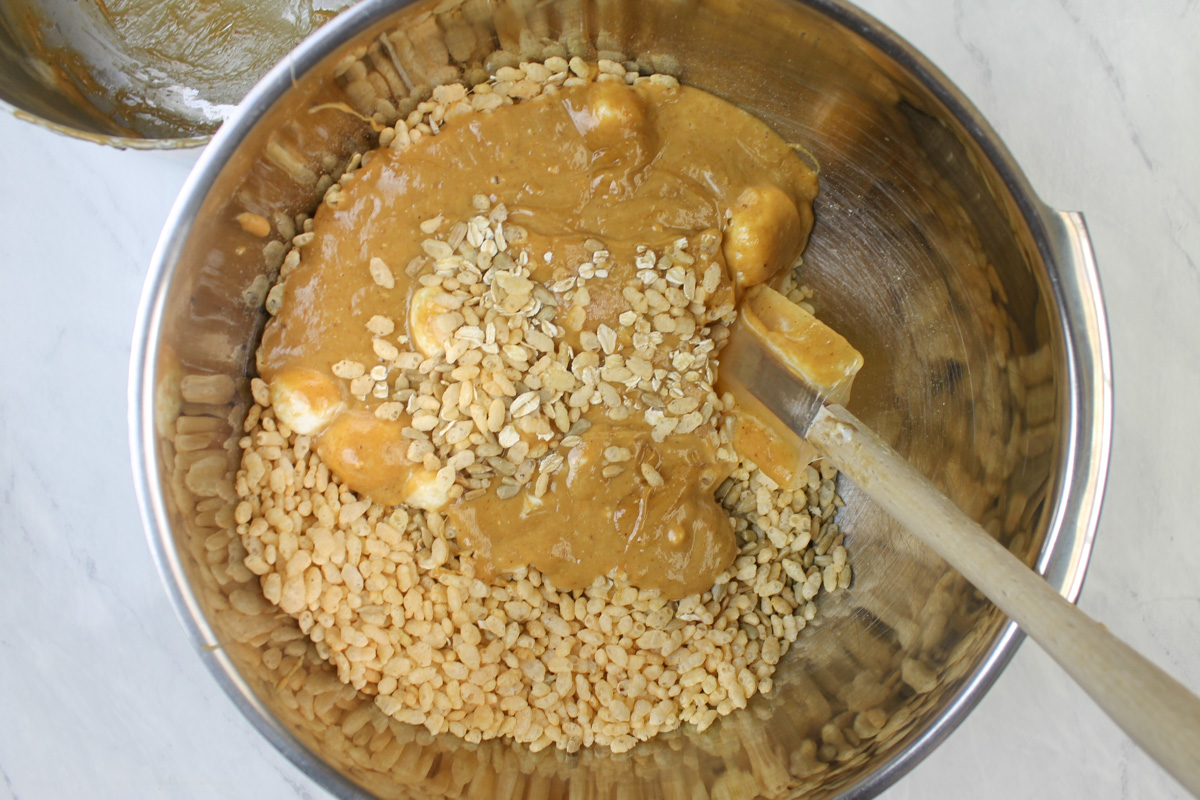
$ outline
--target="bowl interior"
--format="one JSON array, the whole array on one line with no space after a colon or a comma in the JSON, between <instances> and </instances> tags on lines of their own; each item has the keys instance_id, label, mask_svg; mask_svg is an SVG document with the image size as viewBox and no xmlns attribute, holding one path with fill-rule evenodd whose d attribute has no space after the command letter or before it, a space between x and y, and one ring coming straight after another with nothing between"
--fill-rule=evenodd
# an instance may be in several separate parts
<instances>
[{"instance_id":1,"label":"bowl interior","mask_svg":"<svg viewBox=\"0 0 1200 800\"><path fill-rule=\"evenodd\" d=\"M62 3L43 0L0 0L0 98L38 121L64 133L124 147L184 147L201 145L264 73L317 27L349 4L350 0L149 0L109 0L93 3Z\"/></svg>"},{"instance_id":2,"label":"bowl interior","mask_svg":"<svg viewBox=\"0 0 1200 800\"><path fill-rule=\"evenodd\" d=\"M232 510L237 437L263 318L260 301L283 260L295 215L308 213L354 152L373 146L377 126L409 111L435 84L461 76L477 81L501 49L526 60L554 55L619 56L718 94L762 117L820 167L821 193L803 270L819 314L866 356L850 407L1027 563L1044 565L1071 546L1072 528L1062 523L1064 438L1074 419L1066 397L1063 334L1028 190L980 147L976 124L947 102L954 91L931 84L931 69L860 13L835 3L776 0L564 0L537 3L442 0L391 9L370 1L333 22L267 77L205 154L168 225L148 284L141 402L133 412L149 475L152 537L171 590L215 673L249 717L293 759L338 795L608 797L867 796L901 775L973 705L1011 653L1014 633L996 609L844 481L838 487L846 503L836 520L845 534L856 577L849 590L830 597L780 666L773 692L700 734L682 729L619 756L593 749L571 756L494 742L471 745L391 721L319 664L297 626L266 603L243 558ZM235 221L246 210L273 220L270 238L255 238Z\"/></svg>"}]
</instances>

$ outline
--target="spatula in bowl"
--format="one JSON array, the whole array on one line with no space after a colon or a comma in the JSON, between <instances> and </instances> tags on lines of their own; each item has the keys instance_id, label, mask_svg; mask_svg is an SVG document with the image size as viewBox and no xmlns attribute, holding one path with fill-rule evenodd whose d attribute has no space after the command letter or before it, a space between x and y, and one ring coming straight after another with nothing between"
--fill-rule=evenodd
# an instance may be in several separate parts
<instances>
[{"instance_id":1,"label":"spatula in bowl","mask_svg":"<svg viewBox=\"0 0 1200 800\"><path fill-rule=\"evenodd\" d=\"M739 319L720 357L719 388L734 394L740 406L775 418L766 423L795 434L830 461L880 507L956 569L1012 619L1058 663L1129 736L1191 792L1200 797L1200 699L1069 602L965 514L886 443L844 408L853 376L863 361L841 336L767 286L748 289Z\"/></svg>"}]
</instances>

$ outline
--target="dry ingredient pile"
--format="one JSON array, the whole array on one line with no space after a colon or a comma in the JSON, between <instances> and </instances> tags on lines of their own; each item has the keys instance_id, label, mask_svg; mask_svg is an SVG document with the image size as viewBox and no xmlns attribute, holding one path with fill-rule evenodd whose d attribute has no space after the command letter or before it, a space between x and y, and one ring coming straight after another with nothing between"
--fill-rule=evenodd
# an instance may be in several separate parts
<instances>
[{"instance_id":1,"label":"dry ingredient pile","mask_svg":"<svg viewBox=\"0 0 1200 800\"><path fill-rule=\"evenodd\" d=\"M703 729L771 687L776 665L817 611L817 595L848 587L852 574L837 526L833 468L787 463L787 452L741 445L739 409L715 388L720 350L744 288L769 280L793 301L807 305L791 271L807 237L816 179L771 131L735 108L664 75L643 76L615 62L553 59L500 69L487 84L441 86L407 118L380 134L380 149L355 158L294 244L265 306L274 317L264 333L237 478L237 527L266 599L294 618L341 678L395 719L476 742L505 735L539 750L552 744L571 752L595 744L620 752L686 722ZM672 166L699 142L730 128L736 137L711 143L707 158L733 175ZM504 173L503 148L517 153ZM441 166L452 151L459 169Z\"/></svg>"}]
</instances>

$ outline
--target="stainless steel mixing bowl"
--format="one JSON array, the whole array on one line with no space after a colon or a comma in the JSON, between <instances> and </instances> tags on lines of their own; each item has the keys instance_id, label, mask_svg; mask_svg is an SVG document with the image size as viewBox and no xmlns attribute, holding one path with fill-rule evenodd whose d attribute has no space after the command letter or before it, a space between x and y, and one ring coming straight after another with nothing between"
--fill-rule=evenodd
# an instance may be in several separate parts
<instances>
[{"instance_id":1,"label":"stainless steel mixing bowl","mask_svg":"<svg viewBox=\"0 0 1200 800\"><path fill-rule=\"evenodd\" d=\"M53 0L0 0L0 109L7 103L22 118L64 134L120 147L164 149L201 146L257 80L325 19L349 4L350 0L90 0L84 3Z\"/></svg>"},{"instance_id":2,"label":"stainless steel mixing bowl","mask_svg":"<svg viewBox=\"0 0 1200 800\"><path fill-rule=\"evenodd\" d=\"M684 729L618 755L596 749L571 756L494 741L473 745L390 721L310 657L310 647L291 620L267 605L242 559L232 511L237 431L263 319L260 302L286 251L282 242L355 152L373 144L376 126L410 110L432 84L462 75L471 82L507 60L567 54L617 56L714 92L759 115L819 164L821 188L803 280L815 290L819 313L866 355L850 407L1069 599L1080 589L1100 507L1111 429L1111 378L1106 326L1095 268L1082 219L1042 204L994 133L962 95L913 49L868 16L836 0L448 0L408 3L369 0L328 25L271 71L214 139L185 187L161 238L145 288L131 365L131 427L137 483L150 540L173 601L211 671L251 722L301 768L338 796L425 797L868 797L910 769L959 723L1000 673L1020 640L1019 631L943 564L843 481L840 518L856 572L851 589L831 597L780 666L773 692L700 734ZM273 220L271 236L258 239L235 221L246 210Z\"/></svg>"}]
</instances>

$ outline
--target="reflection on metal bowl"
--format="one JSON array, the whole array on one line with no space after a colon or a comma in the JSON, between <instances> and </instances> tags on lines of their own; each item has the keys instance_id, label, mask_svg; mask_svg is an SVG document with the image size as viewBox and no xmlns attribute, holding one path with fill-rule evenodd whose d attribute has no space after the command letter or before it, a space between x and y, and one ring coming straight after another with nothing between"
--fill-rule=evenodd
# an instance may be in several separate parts
<instances>
[{"instance_id":1,"label":"reflection on metal bowl","mask_svg":"<svg viewBox=\"0 0 1200 800\"><path fill-rule=\"evenodd\" d=\"M262 81L208 148L169 220L147 282L131 366L131 414L135 467L150 539L174 602L212 670L247 716L287 756L338 796L429 797L866 797L876 794L914 765L962 720L1012 656L1020 633L958 576L843 481L844 508L837 519L854 559L855 583L823 604L819 617L780 664L773 691L700 733L685 728L617 755L601 750L537 753L501 740L472 745L388 720L320 663L287 655L311 647L292 621L265 603L234 529L232 471L263 312L254 304L283 261L297 214L309 213L355 151L371 146L379 128L410 112L434 84L455 79L477 82L498 65L551 55L616 56L646 70L667 71L745 107L805 149L820 166L821 192L804 268L821 316L865 354L850 408L1061 592L1073 599L1080 589L1099 511L1111 432L1110 366L1104 313L1087 235L1080 218L1042 205L985 121L933 66L874 20L837 0L602 0L389 2L369 0L325 27ZM256 238L236 222L244 211L273 221L269 239ZM176 433L204 431L179 449Z\"/></svg>"},{"instance_id":2,"label":"reflection on metal bowl","mask_svg":"<svg viewBox=\"0 0 1200 800\"><path fill-rule=\"evenodd\" d=\"M63 4L39 0L0 0L0 98L13 106L21 116L67 134L119 146L149 148L201 145L265 72L350 0L265 0L202 0L195 2L144 0L88 0Z\"/></svg>"}]
</instances>

